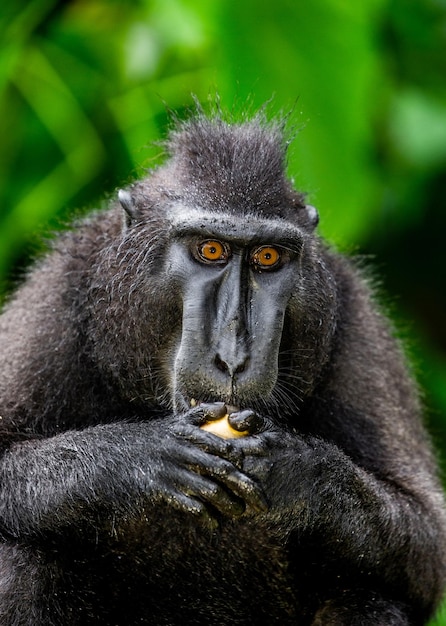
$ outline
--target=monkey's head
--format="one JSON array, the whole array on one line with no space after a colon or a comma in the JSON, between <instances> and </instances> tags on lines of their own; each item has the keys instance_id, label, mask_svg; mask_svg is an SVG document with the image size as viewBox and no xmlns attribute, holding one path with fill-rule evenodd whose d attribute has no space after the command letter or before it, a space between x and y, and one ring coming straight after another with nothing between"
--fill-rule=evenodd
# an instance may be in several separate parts
<instances>
[{"instance_id":1,"label":"monkey's head","mask_svg":"<svg viewBox=\"0 0 446 626\"><path fill-rule=\"evenodd\" d=\"M114 371L126 392L142 402L170 403L179 411L198 401L222 401L235 406L282 412L288 407L294 409L312 387L327 357L334 327L335 294L330 274L324 264L321 245L314 233L318 214L292 187L285 175L286 146L280 124L267 123L260 117L238 125L200 117L176 128L167 142L170 159L150 177L119 193L126 220L108 295L111 321L117 346L123 346L121 357L115 345ZM113 265L108 255L108 269Z\"/></svg>"}]
</instances>

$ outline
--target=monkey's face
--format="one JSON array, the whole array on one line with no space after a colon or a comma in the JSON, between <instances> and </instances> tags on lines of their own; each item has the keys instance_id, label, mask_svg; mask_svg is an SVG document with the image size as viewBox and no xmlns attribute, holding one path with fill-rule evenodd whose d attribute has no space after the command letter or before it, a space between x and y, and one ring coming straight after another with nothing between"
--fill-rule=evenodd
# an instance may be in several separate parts
<instances>
[{"instance_id":1,"label":"monkey's face","mask_svg":"<svg viewBox=\"0 0 446 626\"><path fill-rule=\"evenodd\" d=\"M279 416L295 415L301 401L312 388L330 350L336 306L331 275L321 260L318 241L309 229L282 217L193 209L178 204L156 216L157 228L152 214L127 227L122 238L109 247L94 272L89 301L89 337L92 357L123 396L141 409L154 406L164 409L187 410L193 403L222 401L227 404Z\"/></svg>"},{"instance_id":2,"label":"monkey's face","mask_svg":"<svg viewBox=\"0 0 446 626\"><path fill-rule=\"evenodd\" d=\"M268 219L251 216L245 217L180 208L173 214L171 243L168 253L167 272L176 282L179 287L182 304L182 323L181 334L175 347L172 387L176 410L183 410L195 402L220 400L239 407L253 406L268 400L275 388L278 378L279 354L282 343L285 315L289 302L296 290L303 244L303 235L297 227L283 219Z\"/></svg>"}]
</instances>

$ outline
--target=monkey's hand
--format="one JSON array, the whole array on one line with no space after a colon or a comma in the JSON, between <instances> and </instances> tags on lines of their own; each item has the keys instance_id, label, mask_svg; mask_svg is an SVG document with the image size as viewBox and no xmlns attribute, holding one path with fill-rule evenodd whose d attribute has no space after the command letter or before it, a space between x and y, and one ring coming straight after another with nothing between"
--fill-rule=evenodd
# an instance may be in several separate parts
<instances>
[{"instance_id":1,"label":"monkey's hand","mask_svg":"<svg viewBox=\"0 0 446 626\"><path fill-rule=\"evenodd\" d=\"M206 501L219 512L231 517L244 513L253 514L265 512L268 507L263 488L257 478L249 475L244 466L248 457L253 454L257 456L266 453L256 435L265 427L265 422L253 410L239 410L219 402L209 404L201 404L182 415L173 418L170 428L171 432L182 442L181 450L188 458L191 454L194 459L182 458L181 465L186 465L189 471L188 478L189 486L182 485L182 490L188 492L191 488L195 491L189 496L199 502ZM223 418L226 422L224 426L225 436L214 430L213 425L219 423ZM238 505L228 507L228 497ZM213 502L208 497L209 489L213 496ZM211 428L202 428L209 424Z\"/></svg>"},{"instance_id":2,"label":"monkey's hand","mask_svg":"<svg viewBox=\"0 0 446 626\"><path fill-rule=\"evenodd\" d=\"M205 420L204 410L199 408L180 415L140 423L122 423L94 426L81 431L68 431L47 439L30 440L15 444L0 458L0 532L7 537L19 538L64 535L69 527L75 532L82 533L108 522L119 525L119 520L139 518L161 503L185 512L213 527L220 516L238 517L246 510L260 511L266 508L265 500L261 487L243 471L239 454L235 453L231 442L202 431L197 425ZM184 434L193 429L204 443L199 446Z\"/></svg>"},{"instance_id":3,"label":"monkey's hand","mask_svg":"<svg viewBox=\"0 0 446 626\"><path fill-rule=\"evenodd\" d=\"M321 557L321 569L331 562L357 576L384 580L387 588L401 589L404 585L414 599L424 593L420 586L420 580L429 580L428 589L437 587L435 556L436 541L444 532L443 515L428 517L425 506L426 498L431 498L433 508L438 506L439 499L433 484L429 492L424 488L429 479L428 469L424 472L418 464L420 479L418 487L413 481L410 491L391 465L387 476L378 476L362 467L338 445L317 437L301 435L265 420L263 429L254 436L234 440L234 448L242 447L250 438L252 442L244 456L242 470L261 485L271 507L263 517L274 525L274 530L286 540L295 530L300 538L308 531L307 545L316 540L318 549L313 553ZM424 528L414 535L413 528L419 528L419 520L424 515ZM432 569L426 568L427 562L434 563Z\"/></svg>"},{"instance_id":4,"label":"monkey's hand","mask_svg":"<svg viewBox=\"0 0 446 626\"><path fill-rule=\"evenodd\" d=\"M215 512L234 518L246 512L262 512L268 508L261 486L243 471L244 449L234 445L237 435L243 438L252 439L248 435L258 428L257 417L252 411L233 411L227 419L226 431L233 436L223 437L200 427L206 424L219 422L232 410L221 403L200 405L181 415L174 416L170 421L168 430L174 437L172 446L165 462L166 473L161 479L161 491L173 497L172 504L199 515L213 517Z\"/></svg>"},{"instance_id":5,"label":"monkey's hand","mask_svg":"<svg viewBox=\"0 0 446 626\"><path fill-rule=\"evenodd\" d=\"M162 420L152 426L163 430L163 438L156 447L160 462L152 465L149 470L150 488L154 493L155 499L163 500L173 507L202 518L204 522L214 526L219 515L233 518L242 515L246 510L258 512L266 510L267 506L263 492L259 484L243 472L240 452L234 448L232 441L210 434L198 427L210 419L216 421L225 414L226 408L221 403L213 405L201 405L181 415L176 415L166 421ZM240 431L247 428L242 419L234 420L232 427Z\"/></svg>"}]
</instances>

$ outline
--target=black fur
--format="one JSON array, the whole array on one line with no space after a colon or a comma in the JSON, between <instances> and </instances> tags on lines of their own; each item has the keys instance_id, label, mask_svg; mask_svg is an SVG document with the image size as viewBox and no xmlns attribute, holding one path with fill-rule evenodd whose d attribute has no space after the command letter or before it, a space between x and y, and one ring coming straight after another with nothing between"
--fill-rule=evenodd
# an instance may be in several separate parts
<instances>
[{"instance_id":1,"label":"black fur","mask_svg":"<svg viewBox=\"0 0 446 626\"><path fill-rule=\"evenodd\" d=\"M202 116L177 126L167 142L167 164L120 194L125 220L119 204L89 217L61 236L8 303L0 319L0 439L2 446L0 475L0 623L5 626L232 624L391 626L424 624L439 602L445 583L445 520L443 499L431 450L421 424L417 393L387 322L375 306L369 285L352 263L329 249L313 232L318 216L285 177L286 146L280 124L266 123L261 116L237 125ZM226 441L198 428L205 421L229 410L233 428L250 431L248 436ZM262 245L278 246L281 262L271 270L257 263L256 253ZM225 254L215 263L202 258L201 245L205 240L222 241Z\"/></svg>"}]
</instances>

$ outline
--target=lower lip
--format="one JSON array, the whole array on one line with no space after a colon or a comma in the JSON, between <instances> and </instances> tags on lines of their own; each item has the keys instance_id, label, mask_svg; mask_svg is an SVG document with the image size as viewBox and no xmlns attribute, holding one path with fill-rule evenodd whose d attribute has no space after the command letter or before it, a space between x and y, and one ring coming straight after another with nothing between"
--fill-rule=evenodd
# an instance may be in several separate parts
<instances>
[{"instance_id":1,"label":"lower lip","mask_svg":"<svg viewBox=\"0 0 446 626\"><path fill-rule=\"evenodd\" d=\"M240 407L235 406L226 404L227 415L228 414L230 414L235 413L240 411ZM195 399L193 397L190 401L190 408L194 408L200 405L201 403Z\"/></svg>"}]
</instances>

